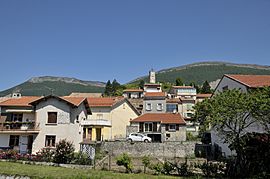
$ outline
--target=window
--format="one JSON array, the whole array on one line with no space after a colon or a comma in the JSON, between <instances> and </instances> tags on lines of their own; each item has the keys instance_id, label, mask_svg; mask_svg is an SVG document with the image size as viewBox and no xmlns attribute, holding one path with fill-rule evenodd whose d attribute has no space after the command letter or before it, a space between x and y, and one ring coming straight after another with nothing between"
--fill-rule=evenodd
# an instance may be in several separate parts
<instances>
[{"instance_id":1,"label":"window","mask_svg":"<svg viewBox=\"0 0 270 179\"><path fill-rule=\"evenodd\" d=\"M152 106L151 103L146 103L146 109L147 111L151 111L152 110Z\"/></svg>"},{"instance_id":2,"label":"window","mask_svg":"<svg viewBox=\"0 0 270 179\"><path fill-rule=\"evenodd\" d=\"M45 147L55 147L55 144L56 136L46 135L45 142Z\"/></svg>"},{"instance_id":3,"label":"window","mask_svg":"<svg viewBox=\"0 0 270 179\"><path fill-rule=\"evenodd\" d=\"M186 117L189 118L190 118L194 115L191 113L186 113Z\"/></svg>"},{"instance_id":4,"label":"window","mask_svg":"<svg viewBox=\"0 0 270 179\"><path fill-rule=\"evenodd\" d=\"M22 122L23 114L21 113L14 113L12 116L12 121L17 122Z\"/></svg>"},{"instance_id":5,"label":"window","mask_svg":"<svg viewBox=\"0 0 270 179\"><path fill-rule=\"evenodd\" d=\"M158 103L157 106L157 110L160 111L163 109L163 104L162 103Z\"/></svg>"},{"instance_id":6,"label":"window","mask_svg":"<svg viewBox=\"0 0 270 179\"><path fill-rule=\"evenodd\" d=\"M167 104L166 106L167 110L166 108L167 112L177 112L178 111L178 107L177 104Z\"/></svg>"},{"instance_id":7,"label":"window","mask_svg":"<svg viewBox=\"0 0 270 179\"><path fill-rule=\"evenodd\" d=\"M103 119L103 114L97 114L97 119Z\"/></svg>"},{"instance_id":8,"label":"window","mask_svg":"<svg viewBox=\"0 0 270 179\"><path fill-rule=\"evenodd\" d=\"M19 135L10 135L9 144L9 146L14 147L15 146L19 146Z\"/></svg>"},{"instance_id":9,"label":"window","mask_svg":"<svg viewBox=\"0 0 270 179\"><path fill-rule=\"evenodd\" d=\"M139 132L143 132L143 123L141 121L139 124Z\"/></svg>"},{"instance_id":10,"label":"window","mask_svg":"<svg viewBox=\"0 0 270 179\"><path fill-rule=\"evenodd\" d=\"M169 127L169 131L176 131L176 125L174 124L170 124Z\"/></svg>"},{"instance_id":11,"label":"window","mask_svg":"<svg viewBox=\"0 0 270 179\"><path fill-rule=\"evenodd\" d=\"M224 91L228 90L228 86L225 86L221 89Z\"/></svg>"},{"instance_id":12,"label":"window","mask_svg":"<svg viewBox=\"0 0 270 179\"><path fill-rule=\"evenodd\" d=\"M48 112L48 123L51 124L56 124L57 122L57 112Z\"/></svg>"},{"instance_id":13,"label":"window","mask_svg":"<svg viewBox=\"0 0 270 179\"><path fill-rule=\"evenodd\" d=\"M152 132L153 130L153 123L145 123L145 132Z\"/></svg>"}]
</instances>

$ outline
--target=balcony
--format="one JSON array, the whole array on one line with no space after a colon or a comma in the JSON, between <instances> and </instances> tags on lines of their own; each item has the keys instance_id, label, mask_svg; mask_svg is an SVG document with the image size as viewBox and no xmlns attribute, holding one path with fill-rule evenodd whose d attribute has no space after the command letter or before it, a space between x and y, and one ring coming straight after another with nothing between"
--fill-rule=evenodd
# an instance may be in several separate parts
<instances>
[{"instance_id":1,"label":"balcony","mask_svg":"<svg viewBox=\"0 0 270 179\"><path fill-rule=\"evenodd\" d=\"M103 119L88 119L83 121L82 120L81 125L86 126L104 126L111 127L111 121Z\"/></svg>"},{"instance_id":2,"label":"balcony","mask_svg":"<svg viewBox=\"0 0 270 179\"><path fill-rule=\"evenodd\" d=\"M0 123L0 133L37 133L39 132L38 125L34 122L17 122L5 121Z\"/></svg>"}]
</instances>

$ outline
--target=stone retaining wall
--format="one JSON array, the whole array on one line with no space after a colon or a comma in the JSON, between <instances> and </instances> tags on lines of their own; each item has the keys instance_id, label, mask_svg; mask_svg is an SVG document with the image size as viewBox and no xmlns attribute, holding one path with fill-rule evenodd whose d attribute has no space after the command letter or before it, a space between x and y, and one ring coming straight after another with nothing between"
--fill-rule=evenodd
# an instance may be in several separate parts
<instances>
[{"instance_id":1,"label":"stone retaining wall","mask_svg":"<svg viewBox=\"0 0 270 179\"><path fill-rule=\"evenodd\" d=\"M101 150L106 151L115 156L119 155L123 153L126 153L134 157L142 157L146 155L148 155L154 157L162 157L169 158L180 157L184 157L194 155L195 147L195 143L197 142L175 142L153 143L146 143L138 142L134 143L124 142L104 142L101 146Z\"/></svg>"}]
</instances>

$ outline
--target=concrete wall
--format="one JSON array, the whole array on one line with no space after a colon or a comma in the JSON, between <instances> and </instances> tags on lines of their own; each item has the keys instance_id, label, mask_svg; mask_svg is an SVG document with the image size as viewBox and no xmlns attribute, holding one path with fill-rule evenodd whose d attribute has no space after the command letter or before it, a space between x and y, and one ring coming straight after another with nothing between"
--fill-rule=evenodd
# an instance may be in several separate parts
<instances>
[{"instance_id":1,"label":"concrete wall","mask_svg":"<svg viewBox=\"0 0 270 179\"><path fill-rule=\"evenodd\" d=\"M80 125L80 121L86 118L86 110L84 105L82 103L78 108L74 108L64 102L54 98L51 98L47 100L40 102L36 107L36 120L39 125L40 131L36 138L34 139L32 152L34 153L45 147L45 135L56 135L56 143L62 139L66 139L69 141L73 142L76 151L79 151L80 146L79 144L82 140L82 135L83 133L82 128ZM48 116L48 112L57 112L57 124L47 124ZM79 121L76 120L77 116L78 116Z\"/></svg>"},{"instance_id":2,"label":"concrete wall","mask_svg":"<svg viewBox=\"0 0 270 179\"><path fill-rule=\"evenodd\" d=\"M186 141L186 126L181 126L180 124L179 129L180 130L170 131L166 131L166 125L162 124L164 125L161 125L161 129L163 141ZM166 136L169 135L170 135L170 137Z\"/></svg>"},{"instance_id":3,"label":"concrete wall","mask_svg":"<svg viewBox=\"0 0 270 179\"><path fill-rule=\"evenodd\" d=\"M146 143L138 142L134 143L122 142L106 142L101 145L101 150L106 151L113 154L115 156L121 155L122 153L126 153L134 157L142 157L146 155L152 156L155 157L163 157L170 158L179 157L183 157L194 154L195 146L195 142L176 142L154 143Z\"/></svg>"}]
</instances>

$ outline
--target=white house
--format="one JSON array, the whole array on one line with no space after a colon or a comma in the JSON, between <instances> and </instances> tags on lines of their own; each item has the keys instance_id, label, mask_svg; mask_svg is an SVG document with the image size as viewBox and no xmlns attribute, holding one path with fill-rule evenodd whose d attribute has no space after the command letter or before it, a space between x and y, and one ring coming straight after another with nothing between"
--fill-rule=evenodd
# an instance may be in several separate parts
<instances>
[{"instance_id":1,"label":"white house","mask_svg":"<svg viewBox=\"0 0 270 179\"><path fill-rule=\"evenodd\" d=\"M214 95L227 90L238 89L245 93L250 89L254 89L259 88L266 86L270 86L270 75L224 75L217 86L214 92ZM211 131L211 141L212 145L218 145L221 149L223 154L226 156L234 155L235 153L236 152L230 150L227 143L224 143L224 140L220 137L219 137L217 132L213 128ZM248 126L250 127L246 130L247 134L248 132L252 132L263 133L264 129L257 123L252 124L254 125Z\"/></svg>"},{"instance_id":2,"label":"white house","mask_svg":"<svg viewBox=\"0 0 270 179\"><path fill-rule=\"evenodd\" d=\"M1 103L0 104L1 109L0 118L0 148L11 148L19 150L22 153L35 153L45 147L54 147L59 140L66 139L73 142L76 151L79 151L80 147L80 143L83 139L83 129L81 125L82 121L86 120L87 115L91 113L87 99L82 97L61 97L51 95L44 97L24 97L12 98Z\"/></svg>"}]
</instances>

